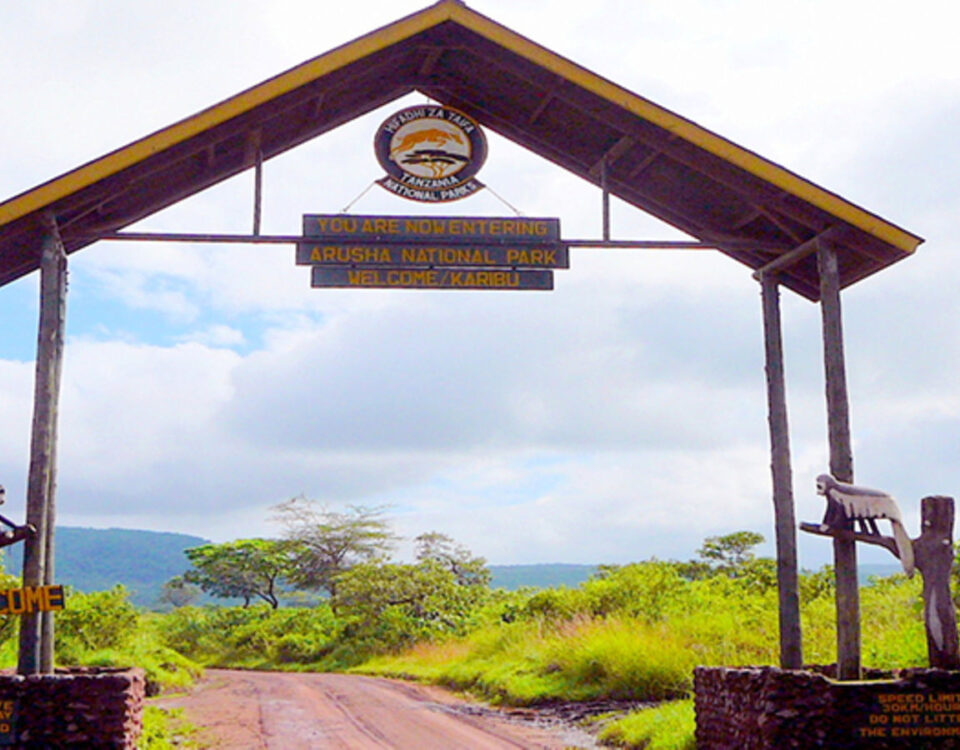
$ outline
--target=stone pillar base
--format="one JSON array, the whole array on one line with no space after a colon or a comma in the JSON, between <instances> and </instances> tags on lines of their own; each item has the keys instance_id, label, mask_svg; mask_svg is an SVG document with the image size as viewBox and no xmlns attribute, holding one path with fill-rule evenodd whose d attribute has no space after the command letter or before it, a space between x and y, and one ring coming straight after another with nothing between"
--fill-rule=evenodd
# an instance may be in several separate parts
<instances>
[{"instance_id":1,"label":"stone pillar base","mask_svg":"<svg viewBox=\"0 0 960 750\"><path fill-rule=\"evenodd\" d=\"M43 749L65 747L134 749L141 734L146 682L143 669L74 668L58 671L54 674L25 676L6 674L0 675L0 747Z\"/></svg>"},{"instance_id":2,"label":"stone pillar base","mask_svg":"<svg viewBox=\"0 0 960 750\"><path fill-rule=\"evenodd\" d=\"M864 681L838 682L831 678L836 668L812 667L805 670L783 670L775 667L731 668L698 667L694 674L697 749L702 750L784 750L788 748L960 748L960 672L931 669L907 669L895 673L864 669Z\"/></svg>"}]
</instances>

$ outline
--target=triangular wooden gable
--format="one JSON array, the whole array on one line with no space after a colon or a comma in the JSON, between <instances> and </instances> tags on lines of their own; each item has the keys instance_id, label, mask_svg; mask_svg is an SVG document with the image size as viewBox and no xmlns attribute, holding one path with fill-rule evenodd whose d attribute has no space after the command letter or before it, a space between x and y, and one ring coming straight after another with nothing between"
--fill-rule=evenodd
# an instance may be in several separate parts
<instances>
[{"instance_id":1,"label":"triangular wooden gable","mask_svg":"<svg viewBox=\"0 0 960 750\"><path fill-rule=\"evenodd\" d=\"M453 0L443 1L304 63L201 112L95 160L0 204L0 286L38 268L43 213L55 215L68 253L253 166L258 149L265 160L415 90L468 113L485 126L597 185L605 161L609 192L756 269L817 237L828 238L839 247L842 285L848 285L912 253L923 240L791 172L583 68ZM820 297L815 256L806 254L780 270L782 283L811 300Z\"/></svg>"}]
</instances>

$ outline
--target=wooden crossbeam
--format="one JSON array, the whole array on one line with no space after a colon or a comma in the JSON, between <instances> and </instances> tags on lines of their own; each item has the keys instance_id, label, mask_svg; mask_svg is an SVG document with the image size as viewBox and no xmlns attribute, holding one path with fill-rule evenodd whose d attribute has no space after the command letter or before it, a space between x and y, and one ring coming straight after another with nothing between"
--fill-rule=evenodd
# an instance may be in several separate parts
<instances>
[{"instance_id":1,"label":"wooden crossbeam","mask_svg":"<svg viewBox=\"0 0 960 750\"><path fill-rule=\"evenodd\" d=\"M636 144L636 140L632 136L625 135L618 140L589 170L589 174L599 180L604 168L609 169L613 164Z\"/></svg>"},{"instance_id":2,"label":"wooden crossbeam","mask_svg":"<svg viewBox=\"0 0 960 750\"><path fill-rule=\"evenodd\" d=\"M422 76L429 76L445 51L444 47L431 47L427 50L418 72Z\"/></svg>"},{"instance_id":3,"label":"wooden crossbeam","mask_svg":"<svg viewBox=\"0 0 960 750\"><path fill-rule=\"evenodd\" d=\"M555 95L551 92L547 92L543 97L541 101L533 111L528 118L527 124L532 125L536 122L546 109L553 99Z\"/></svg>"},{"instance_id":4,"label":"wooden crossbeam","mask_svg":"<svg viewBox=\"0 0 960 750\"><path fill-rule=\"evenodd\" d=\"M10 529L0 533L0 548L9 546L23 540L34 537L37 532L36 528L31 524L27 524L22 526L14 526Z\"/></svg>"}]
</instances>

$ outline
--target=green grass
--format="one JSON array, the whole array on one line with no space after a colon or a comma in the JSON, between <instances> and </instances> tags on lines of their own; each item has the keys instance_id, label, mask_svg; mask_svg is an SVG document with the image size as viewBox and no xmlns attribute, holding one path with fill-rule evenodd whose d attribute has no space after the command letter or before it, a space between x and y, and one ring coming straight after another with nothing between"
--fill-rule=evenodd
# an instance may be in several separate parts
<instances>
[{"instance_id":1,"label":"green grass","mask_svg":"<svg viewBox=\"0 0 960 750\"><path fill-rule=\"evenodd\" d=\"M688 697L692 688L692 671L696 665L746 666L776 664L778 659L777 591L722 577L698 581L673 580L658 589L638 590L645 582L662 580L662 570L645 580L636 572L630 573L634 596L623 596L609 580L602 588L585 584L581 591L560 591L531 598L535 615L525 615L510 623L494 621L460 639L421 644L400 654L379 656L354 669L358 672L406 677L471 691L499 703L527 705L553 701L616 698L655 701ZM893 576L861 590L864 666L886 668L927 665L920 599L920 582ZM808 664L835 662L836 641L832 592L810 597L803 604L805 657ZM556 611L569 612L573 608L582 611L559 618ZM637 600L646 602L647 607L636 607ZM584 612L592 608L605 614Z\"/></svg>"},{"instance_id":2,"label":"green grass","mask_svg":"<svg viewBox=\"0 0 960 750\"><path fill-rule=\"evenodd\" d=\"M558 700L588 700L602 698L661 700L685 695L691 689L692 669L697 663L696 655L663 626L650 625L631 618L579 618L555 627L540 622L511 624L481 631L459 641L435 645L422 645L401 655L380 657L366 663L357 670L366 673L409 677L463 689L470 689L498 702L517 705L527 705Z\"/></svg>"},{"instance_id":3,"label":"green grass","mask_svg":"<svg viewBox=\"0 0 960 750\"><path fill-rule=\"evenodd\" d=\"M718 576L692 581L683 578L668 564L651 562L608 571L576 589L565 588L492 596L470 614L471 631L467 635L422 642L406 650L364 661L369 653L388 648L356 630L356 622L335 614L326 603L307 608L186 607L166 615L146 615L129 606L124 589L70 596L70 610L58 617L58 663L98 666L143 666L154 689L180 689L192 683L202 665L321 671L363 663L353 671L410 678L472 692L496 703L522 705L603 699L669 701L690 698L693 668L698 665L774 665L778 658L777 592L765 579ZM922 615L921 581L895 576L861 589L863 665L882 668L927 666L927 657ZM689 701L662 705L613 722L603 730L606 741L627 747L686 748L692 740L692 709ZM836 661L835 601L825 573L801 579L805 662L812 665ZM9 635L0 646L0 666L16 662L16 638Z\"/></svg>"},{"instance_id":4,"label":"green grass","mask_svg":"<svg viewBox=\"0 0 960 750\"><path fill-rule=\"evenodd\" d=\"M145 670L149 694L188 687L201 675L202 666L163 643L155 628L156 621L150 617L141 615L128 603L126 590L116 588L106 592L80 593L72 592L68 599L68 609L58 614L55 623L55 663L57 667L76 666L99 667L140 667ZM9 668L16 666L18 659L18 639L15 632L0 644L0 667Z\"/></svg>"},{"instance_id":5,"label":"green grass","mask_svg":"<svg viewBox=\"0 0 960 750\"><path fill-rule=\"evenodd\" d=\"M607 724L599 733L598 737L605 744L628 748L642 748L646 750L692 750L696 747L695 736L695 718L692 699L665 703L658 706L630 713L625 717Z\"/></svg>"},{"instance_id":6,"label":"green grass","mask_svg":"<svg viewBox=\"0 0 960 750\"><path fill-rule=\"evenodd\" d=\"M199 665L175 651L158 643L150 637L139 633L132 643L123 648L114 648L102 649L81 653L73 663L78 666L101 667L125 667L136 666L145 670L149 694L153 694L186 688L193 684L202 674L202 669Z\"/></svg>"},{"instance_id":7,"label":"green grass","mask_svg":"<svg viewBox=\"0 0 960 750\"><path fill-rule=\"evenodd\" d=\"M273 609L264 605L247 607L184 607L168 614L150 616L158 640L204 666L297 671L305 668L327 666L324 661L334 649L338 625L327 604L314 607Z\"/></svg>"},{"instance_id":8,"label":"green grass","mask_svg":"<svg viewBox=\"0 0 960 750\"><path fill-rule=\"evenodd\" d=\"M184 719L182 709L164 709L156 706L148 705L144 707L143 722L143 730L138 743L138 750L166 750L200 748L204 746L194 739L199 729Z\"/></svg>"}]
</instances>

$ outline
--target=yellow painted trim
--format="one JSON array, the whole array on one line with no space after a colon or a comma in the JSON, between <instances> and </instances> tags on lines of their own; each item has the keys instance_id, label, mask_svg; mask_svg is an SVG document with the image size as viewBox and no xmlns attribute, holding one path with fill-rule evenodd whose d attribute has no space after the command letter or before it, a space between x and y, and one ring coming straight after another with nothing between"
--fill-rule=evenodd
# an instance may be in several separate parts
<instances>
[{"instance_id":1,"label":"yellow painted trim","mask_svg":"<svg viewBox=\"0 0 960 750\"><path fill-rule=\"evenodd\" d=\"M0 205L0 227L143 160L152 155L205 131L311 81L388 47L438 24L451 20L579 86L669 131L711 153L906 252L913 252L922 240L837 196L681 117L608 81L466 7L457 0L442 0L436 4L304 63L214 106L72 171Z\"/></svg>"},{"instance_id":2,"label":"yellow painted trim","mask_svg":"<svg viewBox=\"0 0 960 750\"><path fill-rule=\"evenodd\" d=\"M589 71L462 5L456 5L452 10L452 20L571 82L667 130L740 168L908 253L914 252L922 239L856 206L785 169L613 83Z\"/></svg>"},{"instance_id":3,"label":"yellow painted trim","mask_svg":"<svg viewBox=\"0 0 960 750\"><path fill-rule=\"evenodd\" d=\"M197 135L313 80L382 50L450 19L452 9L460 6L453 0L443 1L310 60L222 102L73 170L0 205L0 227L46 206L60 199L138 163L152 155Z\"/></svg>"}]
</instances>

